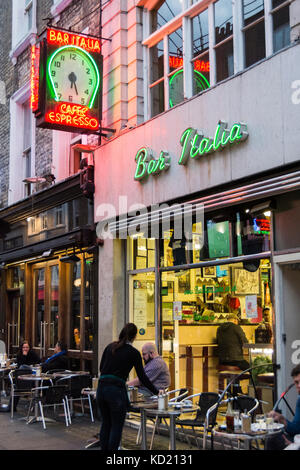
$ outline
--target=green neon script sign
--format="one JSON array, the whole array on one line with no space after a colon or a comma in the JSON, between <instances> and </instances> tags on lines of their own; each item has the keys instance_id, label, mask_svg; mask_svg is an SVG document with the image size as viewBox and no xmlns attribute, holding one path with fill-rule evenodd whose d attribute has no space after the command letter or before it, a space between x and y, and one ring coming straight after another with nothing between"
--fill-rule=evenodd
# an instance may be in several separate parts
<instances>
[{"instance_id":1,"label":"green neon script sign","mask_svg":"<svg viewBox=\"0 0 300 470\"><path fill-rule=\"evenodd\" d=\"M180 157L178 161L178 165L186 165L189 159L196 159L207 154L213 153L235 144L245 141L249 136L246 123L235 123L229 129L226 121L219 121L213 137L206 137L202 131L198 131L191 127L186 129L182 134L180 142L182 148ZM154 158L151 149L144 147L139 149L135 157L136 165L136 169L134 179L138 181L142 181L150 175L157 175L169 168L171 163L171 158L167 152L161 151L158 159Z\"/></svg>"},{"instance_id":2,"label":"green neon script sign","mask_svg":"<svg viewBox=\"0 0 300 470\"><path fill-rule=\"evenodd\" d=\"M181 155L178 163L182 165L186 164L189 158L198 158L206 154L215 152L236 143L242 142L248 138L247 125L243 123L236 123L229 129L226 122L222 121L219 121L214 134L214 138L206 137L201 131L199 132L193 128L186 129L181 136L180 143L182 147Z\"/></svg>"},{"instance_id":3,"label":"green neon script sign","mask_svg":"<svg viewBox=\"0 0 300 470\"><path fill-rule=\"evenodd\" d=\"M151 149L144 147L137 152L135 159L137 164L134 179L138 181L141 181L146 178L150 175L156 175L169 168L170 164L170 158L167 152L161 151L158 159L154 159Z\"/></svg>"}]
</instances>

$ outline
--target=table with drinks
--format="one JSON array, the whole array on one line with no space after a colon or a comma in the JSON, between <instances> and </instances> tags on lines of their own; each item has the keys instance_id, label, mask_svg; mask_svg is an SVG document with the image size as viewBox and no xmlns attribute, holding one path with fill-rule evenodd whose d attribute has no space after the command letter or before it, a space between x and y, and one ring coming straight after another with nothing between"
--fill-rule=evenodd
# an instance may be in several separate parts
<instances>
[{"instance_id":1,"label":"table with drinks","mask_svg":"<svg viewBox=\"0 0 300 470\"><path fill-rule=\"evenodd\" d=\"M212 431L215 437L220 437L223 443L224 439L230 440L231 445L233 441L238 441L238 448L240 448L240 443L243 442L245 450L251 450L251 442L261 440L265 442L268 439L282 432L284 428L284 425L279 423L274 422L273 418L263 414L257 414L253 423L251 416L247 413L241 413L238 411L233 411L233 413L226 415L226 425L221 425Z\"/></svg>"}]
</instances>

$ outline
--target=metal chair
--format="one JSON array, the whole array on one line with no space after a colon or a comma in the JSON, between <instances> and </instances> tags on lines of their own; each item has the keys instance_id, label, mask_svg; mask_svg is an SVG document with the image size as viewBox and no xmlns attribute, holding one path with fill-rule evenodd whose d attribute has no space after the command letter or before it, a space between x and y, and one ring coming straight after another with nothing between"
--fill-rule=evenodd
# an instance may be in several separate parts
<instances>
[{"instance_id":1,"label":"metal chair","mask_svg":"<svg viewBox=\"0 0 300 470\"><path fill-rule=\"evenodd\" d=\"M41 419L43 424L43 428L46 429L46 422L44 414L44 408L53 407L55 411L57 406L63 406L65 422L66 426L69 426L69 419L67 403L68 398L67 395L67 391L68 387L64 385L52 385L48 386L36 387L32 389L32 396L28 412L27 419L29 420L31 411L37 403L39 408Z\"/></svg>"},{"instance_id":2,"label":"metal chair","mask_svg":"<svg viewBox=\"0 0 300 470\"><path fill-rule=\"evenodd\" d=\"M71 414L73 414L73 404L76 400L81 402L82 414L84 414L84 409L83 400L89 400L89 396L85 397L82 394L82 390L86 388L90 388L92 384L92 375L88 375L72 374L71 374L61 378L56 381L57 385L67 385L67 404L68 414L70 425L71 423Z\"/></svg>"},{"instance_id":3,"label":"metal chair","mask_svg":"<svg viewBox=\"0 0 300 470\"><path fill-rule=\"evenodd\" d=\"M211 407L217 403L221 396L217 393L211 392L203 392L186 397L184 401L191 400L192 398L199 397L198 404L199 410L197 410L195 418L191 419L177 419L176 424L180 426L182 429L188 444L191 445L190 440L186 432L186 428L191 428L193 432L195 439L197 447L198 447L198 437L195 428L201 428L205 431L205 421L207 412ZM209 420L210 426L214 425L216 419L217 411L215 414L211 413Z\"/></svg>"},{"instance_id":4,"label":"metal chair","mask_svg":"<svg viewBox=\"0 0 300 470\"><path fill-rule=\"evenodd\" d=\"M19 398L31 398L32 381L22 381L17 378L21 375L31 375L32 373L31 369L17 369L9 372L8 376L10 383L10 399L11 415L11 419L13 419L14 409L18 402Z\"/></svg>"}]
</instances>

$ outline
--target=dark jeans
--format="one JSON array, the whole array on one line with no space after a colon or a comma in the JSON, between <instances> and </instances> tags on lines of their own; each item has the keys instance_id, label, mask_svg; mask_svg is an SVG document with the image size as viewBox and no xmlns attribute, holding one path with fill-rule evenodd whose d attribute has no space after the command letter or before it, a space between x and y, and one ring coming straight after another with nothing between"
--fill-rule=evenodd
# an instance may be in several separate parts
<instances>
[{"instance_id":1,"label":"dark jeans","mask_svg":"<svg viewBox=\"0 0 300 470\"><path fill-rule=\"evenodd\" d=\"M101 413L102 423L100 434L100 445L102 450L118 450L120 443L124 424L128 407L128 398L125 386L120 386L111 384L107 384L99 382L97 394L97 403Z\"/></svg>"}]
</instances>

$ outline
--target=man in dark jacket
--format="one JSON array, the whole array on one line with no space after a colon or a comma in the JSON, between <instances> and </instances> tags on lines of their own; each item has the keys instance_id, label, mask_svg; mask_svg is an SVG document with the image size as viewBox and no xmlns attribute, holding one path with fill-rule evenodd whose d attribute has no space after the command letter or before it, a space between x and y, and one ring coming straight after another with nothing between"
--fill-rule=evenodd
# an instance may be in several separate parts
<instances>
[{"instance_id":1,"label":"man in dark jacket","mask_svg":"<svg viewBox=\"0 0 300 470\"><path fill-rule=\"evenodd\" d=\"M56 345L55 344L54 354L44 362L42 363L41 364L42 372L46 372L52 370L57 370L59 369L64 370L68 369L67 347L66 346L63 342L59 341L58 341Z\"/></svg>"},{"instance_id":2,"label":"man in dark jacket","mask_svg":"<svg viewBox=\"0 0 300 470\"><path fill-rule=\"evenodd\" d=\"M248 342L248 341L243 330L239 325L237 316L234 314L229 314L228 319L229 321L225 323L218 327L217 332L217 341L218 347L219 363L225 365L233 365L238 367L242 370L246 370L250 367L249 363L244 359L243 354L243 344Z\"/></svg>"}]
</instances>

